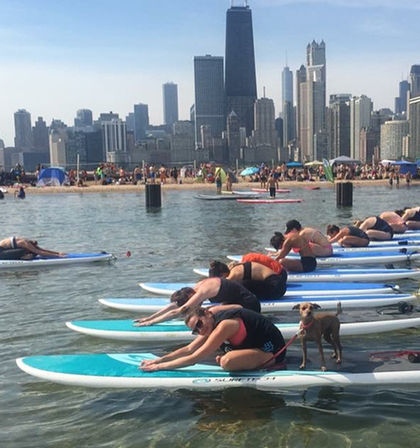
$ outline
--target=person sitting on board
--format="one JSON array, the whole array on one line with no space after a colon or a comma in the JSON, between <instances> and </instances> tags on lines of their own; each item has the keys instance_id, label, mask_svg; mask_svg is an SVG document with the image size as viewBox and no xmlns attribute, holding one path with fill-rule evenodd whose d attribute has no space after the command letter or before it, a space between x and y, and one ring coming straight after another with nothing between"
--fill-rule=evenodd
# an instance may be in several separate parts
<instances>
[{"instance_id":1,"label":"person sitting on board","mask_svg":"<svg viewBox=\"0 0 420 448\"><path fill-rule=\"evenodd\" d=\"M228 265L218 261L210 261L209 278L217 277L240 282L260 300L279 299L283 297L286 291L287 274L286 270L282 268L280 272L276 272L264 265L257 262L248 261L240 263L233 262Z\"/></svg>"},{"instance_id":2,"label":"person sitting on board","mask_svg":"<svg viewBox=\"0 0 420 448\"><path fill-rule=\"evenodd\" d=\"M393 211L385 211L378 216L388 223L392 229L394 233L405 233L407 229L407 226L405 222L400 215Z\"/></svg>"},{"instance_id":3,"label":"person sitting on board","mask_svg":"<svg viewBox=\"0 0 420 448\"><path fill-rule=\"evenodd\" d=\"M361 220L355 221L354 225L364 231L368 236L370 240L375 240L384 241L392 239L394 233L390 225L384 220L378 216L373 216Z\"/></svg>"},{"instance_id":4,"label":"person sitting on board","mask_svg":"<svg viewBox=\"0 0 420 448\"><path fill-rule=\"evenodd\" d=\"M345 247L365 247L369 245L369 236L363 231L357 227L351 225L340 228L337 226L331 224L327 226L327 234L329 238L330 243L334 243L337 242L340 246Z\"/></svg>"},{"instance_id":5,"label":"person sitting on board","mask_svg":"<svg viewBox=\"0 0 420 448\"><path fill-rule=\"evenodd\" d=\"M275 260L278 260L288 272L313 272L316 268L317 264L314 252L306 239L298 233L294 232L289 233L286 238L285 238L281 232L275 232L274 236L270 240L270 244L278 251L275 255ZM300 253L300 259L285 258L291 250Z\"/></svg>"},{"instance_id":6,"label":"person sitting on board","mask_svg":"<svg viewBox=\"0 0 420 448\"><path fill-rule=\"evenodd\" d=\"M250 309L256 312L261 312L261 306L257 297L242 285L240 283L222 278L214 277L199 281L193 288L187 287L182 288L171 295L170 304L161 310L147 317L136 320L135 326L146 326L173 319L181 315L184 315L191 310L201 306L205 300L223 305L239 305L244 308Z\"/></svg>"},{"instance_id":7,"label":"person sitting on board","mask_svg":"<svg viewBox=\"0 0 420 448\"><path fill-rule=\"evenodd\" d=\"M414 207L412 208L408 207L402 210L396 210L397 214L402 217L402 219L406 224L408 229L411 230L420 230L420 207Z\"/></svg>"},{"instance_id":8,"label":"person sitting on board","mask_svg":"<svg viewBox=\"0 0 420 448\"><path fill-rule=\"evenodd\" d=\"M230 371L253 370L270 367L277 363L281 363L285 359L286 351L284 339L279 329L265 317L253 311L241 308L231 309L216 312L212 309L198 308L187 315L185 323L197 337L193 342L162 357L152 360L145 360L139 365L142 370L148 372L163 370L170 370L195 364L210 356L220 348L224 348L225 353L214 358L223 370Z\"/></svg>"},{"instance_id":9,"label":"person sitting on board","mask_svg":"<svg viewBox=\"0 0 420 448\"><path fill-rule=\"evenodd\" d=\"M331 244L327 237L318 230L314 228L308 227L302 228L301 223L293 218L286 223L286 228L285 235L288 235L292 233L297 233L304 238L305 238L312 250L315 257L320 256L331 256L333 253L333 249Z\"/></svg>"},{"instance_id":10,"label":"person sitting on board","mask_svg":"<svg viewBox=\"0 0 420 448\"><path fill-rule=\"evenodd\" d=\"M67 256L64 253L43 249L39 247L37 241L27 239L13 236L0 241L0 259L5 260L31 260L37 256L49 258L58 258Z\"/></svg>"}]
</instances>

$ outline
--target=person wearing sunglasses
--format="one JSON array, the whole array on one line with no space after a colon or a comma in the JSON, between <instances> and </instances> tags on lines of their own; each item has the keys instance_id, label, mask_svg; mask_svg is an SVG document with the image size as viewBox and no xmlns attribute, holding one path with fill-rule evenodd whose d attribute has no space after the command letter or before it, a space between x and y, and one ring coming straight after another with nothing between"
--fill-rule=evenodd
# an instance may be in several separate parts
<instances>
[{"instance_id":1,"label":"person wearing sunglasses","mask_svg":"<svg viewBox=\"0 0 420 448\"><path fill-rule=\"evenodd\" d=\"M252 370L269 367L284 360L286 354L285 343L281 332L272 322L262 315L253 311L242 308L228 309L217 311L207 308L198 308L187 315L185 323L197 337L191 343L160 358L143 361L140 366L142 370L150 372L161 370L170 370L195 364L210 356L220 348L224 348L224 353L215 357L216 362L226 371Z\"/></svg>"},{"instance_id":2,"label":"person wearing sunglasses","mask_svg":"<svg viewBox=\"0 0 420 448\"><path fill-rule=\"evenodd\" d=\"M146 326L162 322L173 319L181 315L185 315L190 311L201 306L204 301L208 300L221 306L228 305L238 305L244 308L250 309L259 313L261 310L261 306L257 297L251 292L238 282L216 277L201 280L192 288L186 287L174 292L171 297L169 305L161 310L147 317L135 321L135 326ZM219 309L219 306L214 307Z\"/></svg>"}]
</instances>

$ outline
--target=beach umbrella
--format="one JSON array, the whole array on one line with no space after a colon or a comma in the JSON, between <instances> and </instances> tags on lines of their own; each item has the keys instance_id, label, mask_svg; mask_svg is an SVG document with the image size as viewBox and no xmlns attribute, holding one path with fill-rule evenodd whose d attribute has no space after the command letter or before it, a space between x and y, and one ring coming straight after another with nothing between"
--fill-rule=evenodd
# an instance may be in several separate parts
<instances>
[{"instance_id":1,"label":"beach umbrella","mask_svg":"<svg viewBox=\"0 0 420 448\"><path fill-rule=\"evenodd\" d=\"M302 167L302 164L299 162L290 162L286 163L286 165L288 168L293 168Z\"/></svg>"},{"instance_id":2,"label":"beach umbrella","mask_svg":"<svg viewBox=\"0 0 420 448\"><path fill-rule=\"evenodd\" d=\"M259 168L257 167L247 167L249 168L245 168L240 174L242 176L249 176L255 174L259 172Z\"/></svg>"},{"instance_id":3,"label":"beach umbrella","mask_svg":"<svg viewBox=\"0 0 420 448\"><path fill-rule=\"evenodd\" d=\"M224 182L225 182L226 178L226 173L222 167L216 167L215 172L215 177L220 173L221 181Z\"/></svg>"}]
</instances>

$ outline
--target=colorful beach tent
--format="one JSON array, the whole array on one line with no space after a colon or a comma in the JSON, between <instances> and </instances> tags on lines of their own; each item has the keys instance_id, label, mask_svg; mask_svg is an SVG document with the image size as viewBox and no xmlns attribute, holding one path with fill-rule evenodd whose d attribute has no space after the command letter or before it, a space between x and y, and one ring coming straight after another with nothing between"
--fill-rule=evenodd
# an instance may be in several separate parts
<instances>
[{"instance_id":1,"label":"colorful beach tent","mask_svg":"<svg viewBox=\"0 0 420 448\"><path fill-rule=\"evenodd\" d=\"M286 165L288 168L295 168L302 167L302 163L298 162L290 162L286 163Z\"/></svg>"},{"instance_id":2,"label":"colorful beach tent","mask_svg":"<svg viewBox=\"0 0 420 448\"><path fill-rule=\"evenodd\" d=\"M413 177L416 176L417 172L417 163L413 162L403 161L395 161L390 163L393 166L399 166L399 170L400 174L405 174L409 171Z\"/></svg>"},{"instance_id":3,"label":"colorful beach tent","mask_svg":"<svg viewBox=\"0 0 420 448\"><path fill-rule=\"evenodd\" d=\"M59 186L63 184L67 180L67 176L65 172L62 168L53 167L42 169L38 177L37 186Z\"/></svg>"},{"instance_id":4,"label":"colorful beach tent","mask_svg":"<svg viewBox=\"0 0 420 448\"><path fill-rule=\"evenodd\" d=\"M248 167L241 171L240 175L243 176L247 176L255 174L259 172L259 168L257 167Z\"/></svg>"}]
</instances>

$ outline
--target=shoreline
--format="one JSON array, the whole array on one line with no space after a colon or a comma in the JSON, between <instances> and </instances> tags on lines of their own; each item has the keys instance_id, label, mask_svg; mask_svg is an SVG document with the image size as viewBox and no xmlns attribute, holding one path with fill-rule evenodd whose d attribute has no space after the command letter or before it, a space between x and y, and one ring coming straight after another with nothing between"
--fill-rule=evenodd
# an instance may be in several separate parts
<instances>
[{"instance_id":1,"label":"shoreline","mask_svg":"<svg viewBox=\"0 0 420 448\"><path fill-rule=\"evenodd\" d=\"M24 186L26 193L30 195L35 194L86 193L130 193L134 192L145 191L145 184L135 185L131 184L119 185L99 185L89 181L86 186L80 187L76 186L40 187ZM197 183L192 180L187 180L180 184L167 183L162 185L162 191L167 190L207 190L216 192L216 187L214 183ZM279 188L298 188L305 189L308 187L318 187L321 189L334 189L334 184L324 181L305 182L291 181L279 182ZM355 187L374 186L384 186L389 188L389 183L388 179L383 179L379 180L366 180L338 181L335 183L344 182L352 182ZM260 188L260 182L254 182L240 181L232 185L233 190L238 189L243 189ZM420 185L420 179L411 181L410 186ZM15 191L17 187L3 187L8 189L9 194ZM399 188L407 188L405 181L399 183Z\"/></svg>"}]
</instances>

